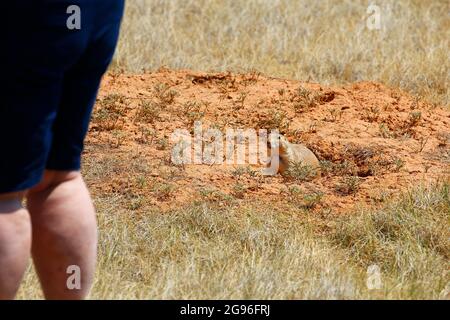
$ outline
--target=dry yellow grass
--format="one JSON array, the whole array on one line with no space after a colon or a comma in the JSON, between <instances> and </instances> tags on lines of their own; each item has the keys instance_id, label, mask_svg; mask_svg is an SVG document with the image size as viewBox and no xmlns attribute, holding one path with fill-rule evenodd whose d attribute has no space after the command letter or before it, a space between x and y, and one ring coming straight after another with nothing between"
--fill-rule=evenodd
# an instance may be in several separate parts
<instances>
[{"instance_id":1,"label":"dry yellow grass","mask_svg":"<svg viewBox=\"0 0 450 320\"><path fill-rule=\"evenodd\" d=\"M362 80L374 80L412 92L440 104L449 105L448 89L450 62L449 58L450 36L449 2L445 0L424 1L418 0L385 0L376 2L381 10L381 30L369 30L366 25L368 2L364 0L352 1L328 0L319 1L259 0L233 1L229 0L134 0L128 2L121 38L116 56L115 65L129 71L152 70L164 65L173 68L188 68L198 70L239 70L256 69L268 75L306 80L325 84L352 82Z\"/></svg>"},{"instance_id":2,"label":"dry yellow grass","mask_svg":"<svg viewBox=\"0 0 450 320\"><path fill-rule=\"evenodd\" d=\"M168 213L151 212L139 216L129 209L129 200L122 196L111 196L96 199L100 223L99 265L95 284L91 297L99 299L393 299L431 299L446 298L450 294L448 264L450 248L448 228L448 215L450 211L449 184L445 182L436 185L421 187L403 195L400 201L388 203L384 208L377 210L361 210L358 214L322 222L306 211L281 212L273 208L260 209L257 204L219 210L214 204L200 203ZM29 271L18 298L41 298L34 273ZM375 263L381 269L381 288L372 290L367 287L367 267ZM320 231L319 225L328 225L329 231Z\"/></svg>"}]
</instances>

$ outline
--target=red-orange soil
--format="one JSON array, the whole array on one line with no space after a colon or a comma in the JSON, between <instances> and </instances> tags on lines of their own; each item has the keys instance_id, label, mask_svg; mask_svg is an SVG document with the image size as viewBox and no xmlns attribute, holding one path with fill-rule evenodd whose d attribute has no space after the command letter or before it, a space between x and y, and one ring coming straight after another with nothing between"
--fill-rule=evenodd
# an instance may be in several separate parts
<instances>
[{"instance_id":1,"label":"red-orange soil","mask_svg":"<svg viewBox=\"0 0 450 320\"><path fill-rule=\"evenodd\" d=\"M257 74L200 73L187 70L177 71L162 69L157 72L137 75L109 74L104 78L86 145L85 158L94 172L90 175L89 183L93 192L98 194L115 193L138 199L146 206L170 209L201 199L225 205L230 201L236 202L256 199L263 202L287 202L310 195L323 194L313 209L339 213L354 207L358 203L376 204L410 186L440 178L448 178L450 165L450 112L443 107L431 105L404 92L371 82L363 82L337 87L268 77ZM213 127L223 131L227 128L279 129L291 142L302 142L312 150L323 164L323 176L307 181L279 176L260 176L258 166L249 166L236 170L237 166L215 165L193 165L177 166L170 162L171 152L170 134L177 128L192 130L193 120L201 120L204 128Z\"/></svg>"}]
</instances>

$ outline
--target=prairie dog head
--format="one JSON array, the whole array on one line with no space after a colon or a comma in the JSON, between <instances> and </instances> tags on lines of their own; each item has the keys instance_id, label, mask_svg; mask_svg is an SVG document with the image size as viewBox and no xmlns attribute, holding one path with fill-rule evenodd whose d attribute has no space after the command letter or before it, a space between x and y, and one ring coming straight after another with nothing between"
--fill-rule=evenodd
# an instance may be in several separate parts
<instances>
[{"instance_id":1,"label":"prairie dog head","mask_svg":"<svg viewBox=\"0 0 450 320\"><path fill-rule=\"evenodd\" d=\"M289 156L291 148L291 143L287 139L287 138L280 134L276 133L272 133L267 141L268 149L270 153L271 164L277 163L279 168L275 171L282 173L286 170L289 164Z\"/></svg>"},{"instance_id":2,"label":"prairie dog head","mask_svg":"<svg viewBox=\"0 0 450 320\"><path fill-rule=\"evenodd\" d=\"M278 148L279 157L285 154L289 151L291 143L287 140L287 138L282 135L277 133L278 134L270 134L269 139L268 138L267 143L268 148L273 156L275 152L276 154L276 149Z\"/></svg>"}]
</instances>

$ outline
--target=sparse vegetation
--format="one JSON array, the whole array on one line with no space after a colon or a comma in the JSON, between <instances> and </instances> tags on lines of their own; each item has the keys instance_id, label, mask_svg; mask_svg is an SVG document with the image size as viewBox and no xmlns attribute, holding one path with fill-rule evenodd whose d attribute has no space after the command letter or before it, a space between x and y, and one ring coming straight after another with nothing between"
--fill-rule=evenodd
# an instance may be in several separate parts
<instances>
[{"instance_id":1,"label":"sparse vegetation","mask_svg":"<svg viewBox=\"0 0 450 320\"><path fill-rule=\"evenodd\" d=\"M365 119L370 122L374 122L377 121L380 115L380 109L377 107L370 106L365 112L364 119Z\"/></svg>"},{"instance_id":2,"label":"sparse vegetation","mask_svg":"<svg viewBox=\"0 0 450 320\"><path fill-rule=\"evenodd\" d=\"M335 108L333 108L329 110L329 118L327 120L331 122L335 122L341 118L342 114L342 110Z\"/></svg>"},{"instance_id":3,"label":"sparse vegetation","mask_svg":"<svg viewBox=\"0 0 450 320\"><path fill-rule=\"evenodd\" d=\"M160 104L157 103L151 100L146 100L142 99L139 103L139 107L136 114L135 119L136 122L140 122L153 124L153 123L159 119L161 111L162 110Z\"/></svg>"},{"instance_id":4,"label":"sparse vegetation","mask_svg":"<svg viewBox=\"0 0 450 320\"><path fill-rule=\"evenodd\" d=\"M382 16L382 29L370 31L366 26L368 1L360 0L349 3L332 0L314 1L263 1L255 0L241 1L201 0L194 2L179 0L168 1L142 0L128 2L121 36L114 66L131 71L156 70L163 64L170 68L187 68L195 70L253 70L253 81L258 75L255 69L272 76L299 79L320 83L344 83L371 80L378 81L393 87L399 87L427 100L445 105L449 104L448 77L449 64L448 55L448 19L446 14L449 4L445 1L397 1L389 0L378 3Z\"/></svg>"},{"instance_id":5,"label":"sparse vegetation","mask_svg":"<svg viewBox=\"0 0 450 320\"><path fill-rule=\"evenodd\" d=\"M287 190L286 195L288 202L296 208L309 210L313 209L320 204L324 195L322 192L310 192L308 193L303 190L297 185L290 185Z\"/></svg>"},{"instance_id":6,"label":"sparse vegetation","mask_svg":"<svg viewBox=\"0 0 450 320\"><path fill-rule=\"evenodd\" d=\"M152 143L156 135L156 131L154 129L150 128L147 127L149 126L143 125L138 126L139 136L137 139L138 142L143 143Z\"/></svg>"},{"instance_id":7,"label":"sparse vegetation","mask_svg":"<svg viewBox=\"0 0 450 320\"><path fill-rule=\"evenodd\" d=\"M235 101L234 106L234 108L235 110L239 110L243 108L244 106L244 104L248 94L247 92L240 92L238 96Z\"/></svg>"},{"instance_id":8,"label":"sparse vegetation","mask_svg":"<svg viewBox=\"0 0 450 320\"><path fill-rule=\"evenodd\" d=\"M405 161L403 161L403 160L399 158L395 158L393 162L394 164L394 172L398 172L404 167L405 163Z\"/></svg>"},{"instance_id":9,"label":"sparse vegetation","mask_svg":"<svg viewBox=\"0 0 450 320\"><path fill-rule=\"evenodd\" d=\"M264 115L262 117L257 124L257 127L260 128L270 130L278 129L280 133L284 133L288 130L290 121L288 120L286 112L274 111Z\"/></svg>"},{"instance_id":10,"label":"sparse vegetation","mask_svg":"<svg viewBox=\"0 0 450 320\"><path fill-rule=\"evenodd\" d=\"M294 103L294 109L296 113L300 113L314 108L318 103L319 98L318 100L319 95L308 89L301 86L296 90L294 97L293 95L292 100Z\"/></svg>"},{"instance_id":11,"label":"sparse vegetation","mask_svg":"<svg viewBox=\"0 0 450 320\"><path fill-rule=\"evenodd\" d=\"M439 142L438 145L438 147L443 148L447 147L450 143L450 133L442 132L440 132L437 137Z\"/></svg>"},{"instance_id":12,"label":"sparse vegetation","mask_svg":"<svg viewBox=\"0 0 450 320\"><path fill-rule=\"evenodd\" d=\"M353 260L363 267L373 264L379 265L385 277L386 286L383 292L389 297L393 292L389 293L389 286L396 293L398 285L411 298L417 299L423 297L438 299L450 280L450 275L447 268L450 250L448 227L448 215L450 211L449 184L445 183L428 188L420 187L403 195L400 202L392 202L382 209L369 212L363 212L358 216L347 217L339 220L333 233L332 238L337 245L348 250ZM397 279L403 279L399 283Z\"/></svg>"},{"instance_id":13,"label":"sparse vegetation","mask_svg":"<svg viewBox=\"0 0 450 320\"><path fill-rule=\"evenodd\" d=\"M153 191L156 197L159 201L168 201L175 190L176 189L174 185L167 183L158 183L153 187Z\"/></svg>"},{"instance_id":14,"label":"sparse vegetation","mask_svg":"<svg viewBox=\"0 0 450 320\"><path fill-rule=\"evenodd\" d=\"M339 183L338 183L336 187L336 191L344 195L350 195L356 193L359 189L361 182L361 178L357 176L346 176L342 178L341 179Z\"/></svg>"},{"instance_id":15,"label":"sparse vegetation","mask_svg":"<svg viewBox=\"0 0 450 320\"><path fill-rule=\"evenodd\" d=\"M393 133L391 132L389 128L385 123L381 123L380 125L379 123L379 129L381 137L386 138L391 138L393 137Z\"/></svg>"},{"instance_id":16,"label":"sparse vegetation","mask_svg":"<svg viewBox=\"0 0 450 320\"><path fill-rule=\"evenodd\" d=\"M284 175L289 179L291 179L297 182L300 182L309 181L315 177L317 176L317 169L309 165L305 165L304 163L299 162L295 162L290 164Z\"/></svg>"},{"instance_id":17,"label":"sparse vegetation","mask_svg":"<svg viewBox=\"0 0 450 320\"><path fill-rule=\"evenodd\" d=\"M356 175L358 170L358 168L356 164L347 160L345 160L341 162L334 162L326 160L324 160L320 162L321 166L321 171L324 176L337 176L352 175Z\"/></svg>"},{"instance_id":18,"label":"sparse vegetation","mask_svg":"<svg viewBox=\"0 0 450 320\"><path fill-rule=\"evenodd\" d=\"M312 209L316 207L319 203L320 204L324 195L322 192L313 192L315 193L311 193L304 195L303 199L304 203L304 207L308 209Z\"/></svg>"},{"instance_id":19,"label":"sparse vegetation","mask_svg":"<svg viewBox=\"0 0 450 320\"><path fill-rule=\"evenodd\" d=\"M183 104L182 109L183 114L179 115L187 119L187 125L190 129L191 128L193 127L195 122L200 120L204 117L205 113L202 109L202 104L196 101L188 101Z\"/></svg>"},{"instance_id":20,"label":"sparse vegetation","mask_svg":"<svg viewBox=\"0 0 450 320\"><path fill-rule=\"evenodd\" d=\"M243 199L245 195L247 188L245 185L239 182L236 182L233 187L232 193L235 197L239 199Z\"/></svg>"},{"instance_id":21,"label":"sparse vegetation","mask_svg":"<svg viewBox=\"0 0 450 320\"><path fill-rule=\"evenodd\" d=\"M154 88L155 96L159 101L162 106L170 105L173 104L178 93L176 90L171 89L169 85L162 83L158 83Z\"/></svg>"},{"instance_id":22,"label":"sparse vegetation","mask_svg":"<svg viewBox=\"0 0 450 320\"><path fill-rule=\"evenodd\" d=\"M410 113L408 121L408 125L409 127L413 127L418 125L422 117L422 113L419 111L415 111Z\"/></svg>"},{"instance_id":23,"label":"sparse vegetation","mask_svg":"<svg viewBox=\"0 0 450 320\"><path fill-rule=\"evenodd\" d=\"M114 130L110 132L113 138L110 144L111 146L115 148L119 148L124 142L125 141L127 136L126 133L120 130Z\"/></svg>"},{"instance_id":24,"label":"sparse vegetation","mask_svg":"<svg viewBox=\"0 0 450 320\"><path fill-rule=\"evenodd\" d=\"M125 106L126 100L125 96L118 94L109 94L99 101L99 107L95 111L93 117L93 121L98 127L99 131L109 131L121 128L122 119L126 114Z\"/></svg>"},{"instance_id":25,"label":"sparse vegetation","mask_svg":"<svg viewBox=\"0 0 450 320\"><path fill-rule=\"evenodd\" d=\"M445 298L445 288L450 280L447 266L449 257L448 214L450 210L449 183L442 183L431 187L420 187L405 194L399 200L387 203L382 209L374 210L365 209L356 214L336 218L327 232L319 231L320 220L297 217L294 212L279 211L267 206L213 208L205 202L163 214L157 211L139 215L128 213L125 198L112 194L96 200L99 212L100 238L98 272L91 297L105 299L296 299L432 299ZM30 268L18 298L40 298L40 292L35 275ZM377 264L381 269L382 289L370 291L366 285L367 278L366 271L370 264Z\"/></svg>"},{"instance_id":26,"label":"sparse vegetation","mask_svg":"<svg viewBox=\"0 0 450 320\"><path fill-rule=\"evenodd\" d=\"M196 201L195 204L197 205L201 204L206 203L213 206L213 205L226 206L228 207L232 205L234 200L235 200L233 196L225 193L219 190L209 189L201 189L199 192L201 199L200 201Z\"/></svg>"}]
</instances>

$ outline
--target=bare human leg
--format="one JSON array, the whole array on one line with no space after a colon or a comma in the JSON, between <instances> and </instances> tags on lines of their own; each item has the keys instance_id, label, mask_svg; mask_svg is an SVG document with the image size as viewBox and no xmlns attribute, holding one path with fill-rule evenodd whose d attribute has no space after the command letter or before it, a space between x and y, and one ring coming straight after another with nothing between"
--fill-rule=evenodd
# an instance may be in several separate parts
<instances>
[{"instance_id":1,"label":"bare human leg","mask_svg":"<svg viewBox=\"0 0 450 320\"><path fill-rule=\"evenodd\" d=\"M30 213L33 231L32 236L32 254L36 269L39 276L44 294L47 299L84 299L90 291L94 276L97 246L97 228L94 208L88 191L80 173L73 171L46 171L42 183L27 193L28 209ZM79 288L76 281L69 283L71 275L79 277Z\"/></svg>"},{"instance_id":2,"label":"bare human leg","mask_svg":"<svg viewBox=\"0 0 450 320\"><path fill-rule=\"evenodd\" d=\"M31 226L28 211L22 207L23 192L13 193L0 195L0 300L6 300L14 299L29 261L31 241Z\"/></svg>"}]
</instances>

